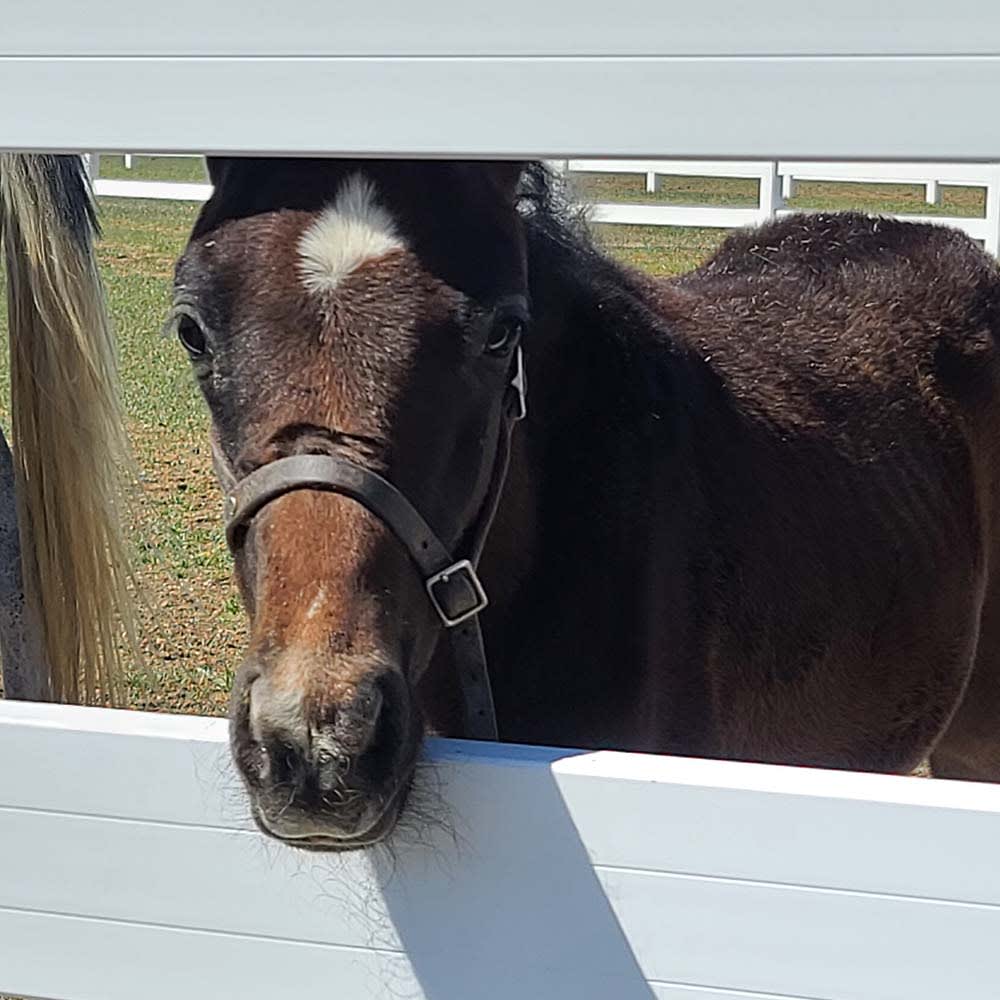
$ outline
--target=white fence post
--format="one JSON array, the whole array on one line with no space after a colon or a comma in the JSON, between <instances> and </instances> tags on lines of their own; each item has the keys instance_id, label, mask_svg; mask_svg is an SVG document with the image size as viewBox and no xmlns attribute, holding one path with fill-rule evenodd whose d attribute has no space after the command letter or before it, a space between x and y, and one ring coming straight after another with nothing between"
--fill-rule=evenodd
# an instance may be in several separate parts
<instances>
[{"instance_id":1,"label":"white fence post","mask_svg":"<svg viewBox=\"0 0 1000 1000\"><path fill-rule=\"evenodd\" d=\"M772 219L776 216L779 210L784 207L783 186L781 179L778 173L778 165L776 161L764 164L759 183L759 208L761 216L761 221Z\"/></svg>"},{"instance_id":2,"label":"white fence post","mask_svg":"<svg viewBox=\"0 0 1000 1000\"><path fill-rule=\"evenodd\" d=\"M132 154L128 153L124 153L124 165L125 169L130 170L132 169Z\"/></svg>"},{"instance_id":3,"label":"white fence post","mask_svg":"<svg viewBox=\"0 0 1000 1000\"><path fill-rule=\"evenodd\" d=\"M650 171L646 173L646 193L655 193L658 189L658 176L655 171Z\"/></svg>"},{"instance_id":4,"label":"white fence post","mask_svg":"<svg viewBox=\"0 0 1000 1000\"><path fill-rule=\"evenodd\" d=\"M782 186L782 197L785 202L795 197L797 193L797 182L795 176L789 173L781 174Z\"/></svg>"},{"instance_id":5,"label":"white fence post","mask_svg":"<svg viewBox=\"0 0 1000 1000\"><path fill-rule=\"evenodd\" d=\"M986 189L986 210L985 214L986 228L984 243L985 250L995 256L1000 256L1000 165L994 165L989 177Z\"/></svg>"},{"instance_id":6,"label":"white fence post","mask_svg":"<svg viewBox=\"0 0 1000 1000\"><path fill-rule=\"evenodd\" d=\"M938 205L940 202L940 185L938 179L932 179L927 181L925 188L925 199L927 204Z\"/></svg>"}]
</instances>

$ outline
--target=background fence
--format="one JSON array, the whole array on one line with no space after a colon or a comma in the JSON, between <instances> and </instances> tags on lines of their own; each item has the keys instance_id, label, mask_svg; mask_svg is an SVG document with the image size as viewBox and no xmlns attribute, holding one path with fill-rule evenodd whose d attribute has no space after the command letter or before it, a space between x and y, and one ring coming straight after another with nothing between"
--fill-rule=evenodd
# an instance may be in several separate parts
<instances>
[{"instance_id":1,"label":"background fence","mask_svg":"<svg viewBox=\"0 0 1000 1000\"><path fill-rule=\"evenodd\" d=\"M797 161L614 160L558 160L555 164L569 175L584 173L641 174L646 178L646 192L656 192L660 176L722 177L751 178L758 180L758 204L756 208L731 208L609 203L595 204L593 217L596 221L640 225L695 226L727 228L755 224L789 213L785 201L794 196L797 180L817 180L850 183L916 183L925 186L927 203L939 204L941 185L985 188L985 212L983 218L913 215L901 215L896 217L958 228L980 242L992 255L1000 255L1000 163L926 163L916 164L894 163Z\"/></svg>"},{"instance_id":2,"label":"background fence","mask_svg":"<svg viewBox=\"0 0 1000 1000\"><path fill-rule=\"evenodd\" d=\"M985 212L983 217L901 215L896 217L958 228L982 244L987 251L1000 257L1000 164L826 162L812 161L746 161L597 159L549 161L568 176L592 173L645 175L647 192L656 192L661 175L756 179L759 199L756 207L692 206L606 202L593 205L592 217L596 222L638 225L731 228L758 224L790 212L785 201L794 195L798 180L817 180L850 183L915 183L925 186L927 203L938 204L943 184L985 189ZM90 156L97 194L106 196L201 201L211 196L211 184L127 180L100 178L98 153ZM131 154L125 154L125 168L131 169Z\"/></svg>"}]
</instances>

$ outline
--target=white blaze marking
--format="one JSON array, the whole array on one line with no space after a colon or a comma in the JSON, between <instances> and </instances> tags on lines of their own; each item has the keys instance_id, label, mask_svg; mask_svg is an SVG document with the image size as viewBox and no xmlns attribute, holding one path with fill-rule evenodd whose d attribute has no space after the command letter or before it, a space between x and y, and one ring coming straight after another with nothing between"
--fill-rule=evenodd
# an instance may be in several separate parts
<instances>
[{"instance_id":1,"label":"white blaze marking","mask_svg":"<svg viewBox=\"0 0 1000 1000\"><path fill-rule=\"evenodd\" d=\"M332 292L343 279L365 261L383 256L405 246L387 209L377 203L375 185L361 173L354 173L343 182L334 201L306 231L299 241L300 264L299 269L304 285L313 293Z\"/></svg>"}]
</instances>

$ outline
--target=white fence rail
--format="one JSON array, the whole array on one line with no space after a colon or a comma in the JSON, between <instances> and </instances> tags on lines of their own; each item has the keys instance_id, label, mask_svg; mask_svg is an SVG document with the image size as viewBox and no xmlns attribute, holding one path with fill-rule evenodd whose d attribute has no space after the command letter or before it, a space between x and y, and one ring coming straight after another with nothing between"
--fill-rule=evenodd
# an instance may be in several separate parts
<instances>
[{"instance_id":1,"label":"white fence rail","mask_svg":"<svg viewBox=\"0 0 1000 1000\"><path fill-rule=\"evenodd\" d=\"M940 163L894 163L799 161L778 161L778 171L782 178L782 193L785 198L794 197L798 180L819 181L839 181L888 184L920 184L926 188L925 199L928 204L940 204L940 186L951 185L988 187L995 176L998 164Z\"/></svg>"},{"instance_id":2,"label":"white fence rail","mask_svg":"<svg viewBox=\"0 0 1000 1000\"><path fill-rule=\"evenodd\" d=\"M130 198L203 202L210 197L213 189L210 183L190 183L170 181L152 181L97 178L94 182L95 193L100 196Z\"/></svg>"},{"instance_id":3,"label":"white fence rail","mask_svg":"<svg viewBox=\"0 0 1000 1000\"><path fill-rule=\"evenodd\" d=\"M645 173L647 191L656 191L658 175L671 174L698 177L718 177L751 178L758 180L758 206L754 208L732 208L611 203L594 204L592 217L599 222L641 225L696 226L730 228L761 223L772 217L782 206L780 181L776 163L765 161L651 161L606 159L602 160L564 160L567 173L592 172L616 174Z\"/></svg>"},{"instance_id":4,"label":"white fence rail","mask_svg":"<svg viewBox=\"0 0 1000 1000\"><path fill-rule=\"evenodd\" d=\"M759 223L788 212L785 201L794 195L797 180L818 180L857 183L915 183L925 186L927 202L938 203L942 184L985 188L986 204L984 217L967 217L909 214L896 216L907 220L951 226L982 242L987 251L1000 257L1000 163L925 163L921 164L797 161L606 160L556 161L569 173L643 174L646 178L646 192L656 192L660 176L753 178L758 181L758 205L754 208L698 207L643 204L599 203L592 208L594 221L643 225L729 227Z\"/></svg>"},{"instance_id":5,"label":"white fence rail","mask_svg":"<svg viewBox=\"0 0 1000 1000\"><path fill-rule=\"evenodd\" d=\"M225 996L260 1000L316 994L371 1000L503 1000L570 996L580 1000L986 1000L998 995L994 949L1000 933L1000 787L613 753L583 753L449 742L432 742L412 826L392 852L335 857L295 852L263 839L249 823L238 783L229 768L224 721L0 702L0 992L62 1000L197 1000Z\"/></svg>"},{"instance_id":6,"label":"white fence rail","mask_svg":"<svg viewBox=\"0 0 1000 1000\"><path fill-rule=\"evenodd\" d=\"M940 185L955 185L985 188L986 208L984 218L909 214L897 217L958 228L980 242L988 252L1000 257L1000 164L903 164L767 161L646 160L606 159L554 161L568 173L645 174L647 192L656 192L660 176L749 178L758 181L758 205L752 208L616 203L606 202L593 205L592 216L596 222L639 225L732 228L758 224L788 212L785 202L793 193L797 180L823 180L858 183L918 183L926 186L928 202L939 201ZM99 177L99 154L90 156L96 194L103 196L173 200L204 201L211 195L211 184L111 179Z\"/></svg>"}]
</instances>

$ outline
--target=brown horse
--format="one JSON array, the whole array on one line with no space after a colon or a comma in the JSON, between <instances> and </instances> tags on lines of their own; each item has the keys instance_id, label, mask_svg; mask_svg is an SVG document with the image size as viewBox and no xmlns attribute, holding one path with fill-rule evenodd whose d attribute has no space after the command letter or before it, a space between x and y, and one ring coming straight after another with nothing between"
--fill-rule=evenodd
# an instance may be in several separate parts
<instances>
[{"instance_id":1,"label":"brown horse","mask_svg":"<svg viewBox=\"0 0 1000 1000\"><path fill-rule=\"evenodd\" d=\"M906 772L930 755L938 775L1000 780L1000 607L993 532L1000 453L1000 273L995 263L957 231L850 215L797 217L731 236L705 266L677 281L656 282L602 257L560 202L543 168L510 164L229 160L210 163L215 188L176 271L176 324L212 413L218 470L233 492L229 534L253 636L233 694L232 747L262 829L293 844L329 849L363 846L387 834L402 809L424 731L467 734L468 709L439 618L479 608L474 574L452 568L466 595L427 591L421 546L474 557L505 468L512 380L522 348L530 387L529 414L513 433L508 474L479 569L492 602L483 617L500 736L505 740Z\"/></svg>"}]
</instances>

